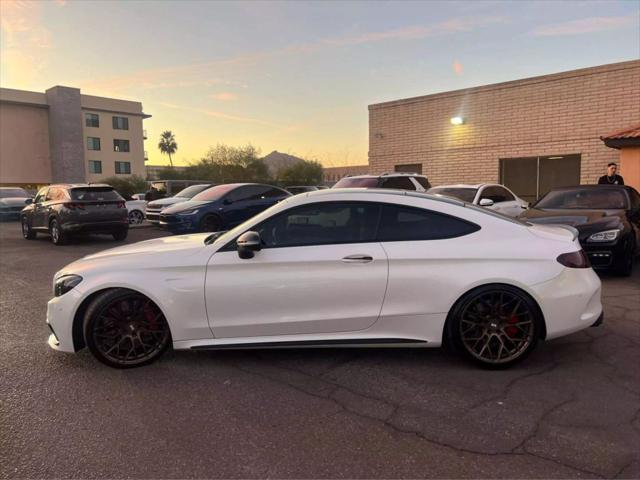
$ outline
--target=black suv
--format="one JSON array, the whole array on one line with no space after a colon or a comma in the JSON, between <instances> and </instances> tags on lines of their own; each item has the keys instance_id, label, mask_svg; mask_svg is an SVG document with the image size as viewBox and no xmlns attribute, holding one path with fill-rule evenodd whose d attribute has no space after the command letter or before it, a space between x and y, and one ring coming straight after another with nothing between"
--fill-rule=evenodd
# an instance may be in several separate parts
<instances>
[{"instance_id":1,"label":"black suv","mask_svg":"<svg viewBox=\"0 0 640 480\"><path fill-rule=\"evenodd\" d=\"M426 192L431 186L426 176L418 174L395 172L397 173L385 173L381 175L362 175L345 177L338 181L332 188L382 188L406 190L413 191Z\"/></svg>"},{"instance_id":2,"label":"black suv","mask_svg":"<svg viewBox=\"0 0 640 480\"><path fill-rule=\"evenodd\" d=\"M33 203L24 208L21 216L22 232L25 239L34 239L38 232L49 233L54 244L59 245L64 244L74 233L98 233L111 234L115 240L121 241L127 238L129 225L128 212L123 198L110 185L86 184L60 184L42 188L37 194Z\"/></svg>"}]
</instances>

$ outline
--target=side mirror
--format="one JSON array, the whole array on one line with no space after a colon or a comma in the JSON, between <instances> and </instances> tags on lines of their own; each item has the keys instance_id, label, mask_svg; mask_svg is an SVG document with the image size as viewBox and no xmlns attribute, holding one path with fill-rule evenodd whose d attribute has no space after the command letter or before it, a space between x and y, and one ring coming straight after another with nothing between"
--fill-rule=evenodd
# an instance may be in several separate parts
<instances>
[{"instance_id":1,"label":"side mirror","mask_svg":"<svg viewBox=\"0 0 640 480\"><path fill-rule=\"evenodd\" d=\"M494 201L490 199L486 198L482 198L479 203L480 206L485 207L493 206L494 205Z\"/></svg>"},{"instance_id":2,"label":"side mirror","mask_svg":"<svg viewBox=\"0 0 640 480\"><path fill-rule=\"evenodd\" d=\"M32 198L29 198L25 199L25 204L28 205L29 205L33 203L33 199Z\"/></svg>"},{"instance_id":3,"label":"side mirror","mask_svg":"<svg viewBox=\"0 0 640 480\"><path fill-rule=\"evenodd\" d=\"M256 251L260 251L262 246L262 242L259 233L252 231L248 231L239 236L236 242L238 254L241 259L249 259L254 257Z\"/></svg>"}]
</instances>

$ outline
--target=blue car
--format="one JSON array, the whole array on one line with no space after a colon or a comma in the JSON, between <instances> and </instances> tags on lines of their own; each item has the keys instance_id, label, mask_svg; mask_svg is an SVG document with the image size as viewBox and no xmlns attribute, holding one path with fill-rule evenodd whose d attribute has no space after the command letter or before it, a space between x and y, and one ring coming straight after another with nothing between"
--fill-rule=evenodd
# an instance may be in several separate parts
<instances>
[{"instance_id":1,"label":"blue car","mask_svg":"<svg viewBox=\"0 0 640 480\"><path fill-rule=\"evenodd\" d=\"M174 233L207 232L226 230L232 228L291 195L290 193L280 188L268 185L248 183L236 183L234 184L225 184L212 187L194 196L191 200L180 203L162 210L159 220L160 227L165 228Z\"/></svg>"}]
</instances>

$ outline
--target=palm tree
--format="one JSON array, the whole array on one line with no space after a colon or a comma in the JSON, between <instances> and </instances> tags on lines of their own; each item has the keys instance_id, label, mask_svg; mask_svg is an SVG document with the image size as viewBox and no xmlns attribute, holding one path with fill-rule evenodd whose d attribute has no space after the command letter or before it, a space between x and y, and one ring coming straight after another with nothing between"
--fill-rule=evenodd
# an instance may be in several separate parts
<instances>
[{"instance_id":1,"label":"palm tree","mask_svg":"<svg viewBox=\"0 0 640 480\"><path fill-rule=\"evenodd\" d=\"M175 138L174 134L170 131L164 131L161 135L158 147L163 154L167 154L169 157L170 166L173 167L171 156L173 154L177 151L178 147Z\"/></svg>"}]
</instances>

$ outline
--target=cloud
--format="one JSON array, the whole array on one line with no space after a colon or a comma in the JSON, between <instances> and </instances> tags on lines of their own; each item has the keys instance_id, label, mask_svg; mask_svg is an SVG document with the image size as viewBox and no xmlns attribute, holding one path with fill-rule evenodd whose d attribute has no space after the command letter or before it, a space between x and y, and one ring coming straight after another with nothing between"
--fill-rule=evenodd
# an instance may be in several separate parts
<instances>
[{"instance_id":1,"label":"cloud","mask_svg":"<svg viewBox=\"0 0 640 480\"><path fill-rule=\"evenodd\" d=\"M221 101L233 101L237 100L238 96L234 93L230 92L221 92L214 94L210 95L210 98Z\"/></svg>"},{"instance_id":2,"label":"cloud","mask_svg":"<svg viewBox=\"0 0 640 480\"><path fill-rule=\"evenodd\" d=\"M637 22L637 16L632 16L591 17L564 22L539 26L530 33L535 36L558 36L579 35L614 30L628 26Z\"/></svg>"},{"instance_id":3,"label":"cloud","mask_svg":"<svg viewBox=\"0 0 640 480\"><path fill-rule=\"evenodd\" d=\"M463 65L459 62L458 61L454 61L452 65L453 71L454 71L456 75L462 75L463 71Z\"/></svg>"}]
</instances>

